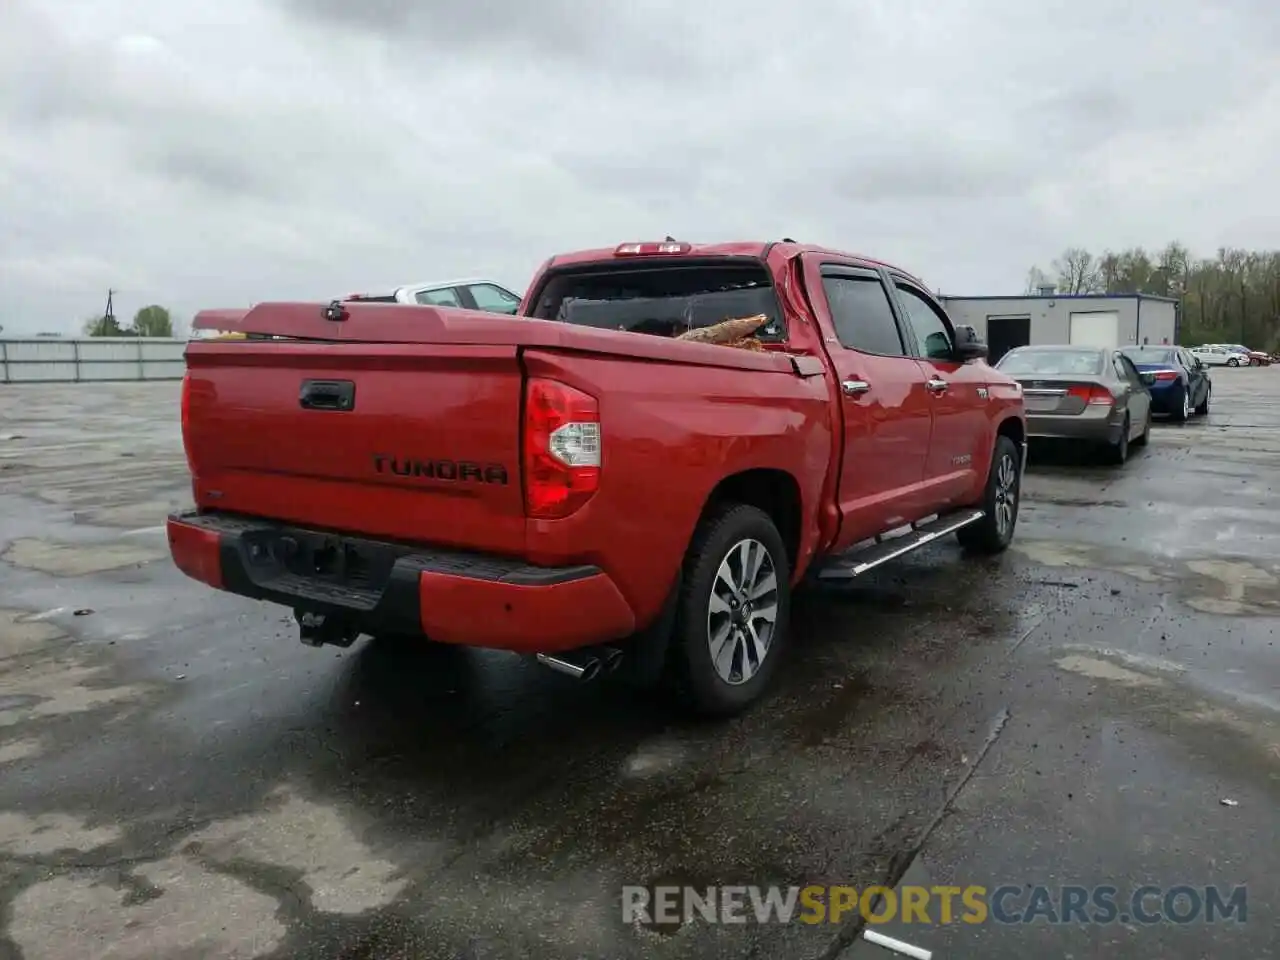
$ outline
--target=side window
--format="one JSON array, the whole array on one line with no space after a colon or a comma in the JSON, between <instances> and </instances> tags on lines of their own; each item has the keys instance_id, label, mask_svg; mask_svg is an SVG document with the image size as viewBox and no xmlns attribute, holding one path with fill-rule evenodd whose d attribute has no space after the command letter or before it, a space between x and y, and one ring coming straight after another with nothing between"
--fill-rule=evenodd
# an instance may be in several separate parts
<instances>
[{"instance_id":1,"label":"side window","mask_svg":"<svg viewBox=\"0 0 1280 960\"><path fill-rule=\"evenodd\" d=\"M925 298L909 287L898 283L898 292L905 308L914 334L918 339L918 348L921 355L930 359L949 360L953 355L953 344L949 324Z\"/></svg>"},{"instance_id":2,"label":"side window","mask_svg":"<svg viewBox=\"0 0 1280 960\"><path fill-rule=\"evenodd\" d=\"M457 292L453 287L435 290L421 291L414 296L419 304L457 307L461 306Z\"/></svg>"},{"instance_id":3,"label":"side window","mask_svg":"<svg viewBox=\"0 0 1280 960\"><path fill-rule=\"evenodd\" d=\"M1124 366L1121 354L1113 354L1112 359L1115 374L1122 380L1128 380L1128 373Z\"/></svg>"},{"instance_id":4,"label":"side window","mask_svg":"<svg viewBox=\"0 0 1280 960\"><path fill-rule=\"evenodd\" d=\"M833 275L823 277L822 283L838 338L844 347L870 354L886 356L905 356L902 340L887 292L878 277L870 276Z\"/></svg>"},{"instance_id":5,"label":"side window","mask_svg":"<svg viewBox=\"0 0 1280 960\"><path fill-rule=\"evenodd\" d=\"M1137 369L1129 358L1121 354L1116 356L1121 367L1122 376L1126 379L1133 385L1137 387L1141 387L1145 386L1142 382L1141 376Z\"/></svg>"},{"instance_id":6,"label":"side window","mask_svg":"<svg viewBox=\"0 0 1280 960\"><path fill-rule=\"evenodd\" d=\"M509 292L490 284L475 284L468 288L474 299L478 310L497 313L514 314L517 310L521 300Z\"/></svg>"}]
</instances>

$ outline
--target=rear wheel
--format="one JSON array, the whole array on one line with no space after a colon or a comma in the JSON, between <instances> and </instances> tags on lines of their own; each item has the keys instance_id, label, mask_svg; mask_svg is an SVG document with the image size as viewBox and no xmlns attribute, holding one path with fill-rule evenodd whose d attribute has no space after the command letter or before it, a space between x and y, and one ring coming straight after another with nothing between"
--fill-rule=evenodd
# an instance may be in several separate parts
<instances>
[{"instance_id":1,"label":"rear wheel","mask_svg":"<svg viewBox=\"0 0 1280 960\"><path fill-rule=\"evenodd\" d=\"M1205 391L1205 395L1203 400L1195 409L1196 414L1203 416L1208 414L1210 405L1212 390L1212 386L1208 385Z\"/></svg>"},{"instance_id":2,"label":"rear wheel","mask_svg":"<svg viewBox=\"0 0 1280 960\"><path fill-rule=\"evenodd\" d=\"M985 511L982 519L957 531L957 538L964 549L983 554L998 554L1007 549L1014 535L1019 509L1022 458L1018 446L1007 436L999 435L996 441L987 483L980 507Z\"/></svg>"},{"instance_id":3,"label":"rear wheel","mask_svg":"<svg viewBox=\"0 0 1280 960\"><path fill-rule=\"evenodd\" d=\"M1173 412L1172 417L1176 422L1184 422L1190 417L1191 413L1190 393L1188 389L1184 387L1180 390L1181 395Z\"/></svg>"},{"instance_id":4,"label":"rear wheel","mask_svg":"<svg viewBox=\"0 0 1280 960\"><path fill-rule=\"evenodd\" d=\"M1129 453L1131 422L1126 412L1117 443L1107 445L1106 452L1108 461L1114 465L1122 465L1127 461Z\"/></svg>"},{"instance_id":5,"label":"rear wheel","mask_svg":"<svg viewBox=\"0 0 1280 960\"><path fill-rule=\"evenodd\" d=\"M686 557L675 628L671 638L670 665L679 696L695 713L711 716L725 716L740 712L760 696L776 671L787 637L790 599L790 570L786 549L774 523L765 512L746 504L720 507L699 525Z\"/></svg>"}]
</instances>

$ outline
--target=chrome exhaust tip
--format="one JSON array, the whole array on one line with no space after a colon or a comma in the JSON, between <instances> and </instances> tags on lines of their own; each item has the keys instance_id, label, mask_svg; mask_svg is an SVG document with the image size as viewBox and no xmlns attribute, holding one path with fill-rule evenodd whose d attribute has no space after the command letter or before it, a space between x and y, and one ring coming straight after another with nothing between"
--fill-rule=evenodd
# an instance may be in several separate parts
<instances>
[{"instance_id":1,"label":"chrome exhaust tip","mask_svg":"<svg viewBox=\"0 0 1280 960\"><path fill-rule=\"evenodd\" d=\"M605 648L602 652L600 660L602 673L612 673L616 671L622 663L623 655L621 650L614 648Z\"/></svg>"},{"instance_id":2,"label":"chrome exhaust tip","mask_svg":"<svg viewBox=\"0 0 1280 960\"><path fill-rule=\"evenodd\" d=\"M595 657L589 657L580 664L563 658L547 654L537 654L536 658L539 663L557 672L564 674L582 682L586 682L595 679L601 671L601 661Z\"/></svg>"}]
</instances>

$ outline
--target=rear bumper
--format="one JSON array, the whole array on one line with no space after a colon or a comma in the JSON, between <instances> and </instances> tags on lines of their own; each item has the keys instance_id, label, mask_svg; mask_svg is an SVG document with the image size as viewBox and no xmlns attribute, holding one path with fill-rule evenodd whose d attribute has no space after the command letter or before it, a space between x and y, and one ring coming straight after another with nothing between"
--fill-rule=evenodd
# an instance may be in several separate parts
<instances>
[{"instance_id":1,"label":"rear bumper","mask_svg":"<svg viewBox=\"0 0 1280 960\"><path fill-rule=\"evenodd\" d=\"M1058 439L1113 443L1119 439L1122 421L1117 418L1113 407L1092 407L1078 414L1027 414L1027 434L1030 439Z\"/></svg>"},{"instance_id":2,"label":"rear bumper","mask_svg":"<svg viewBox=\"0 0 1280 960\"><path fill-rule=\"evenodd\" d=\"M1162 385L1150 388L1152 406L1155 411L1163 413L1171 413L1180 411L1184 392L1184 386L1179 382L1175 382L1169 385Z\"/></svg>"},{"instance_id":3,"label":"rear bumper","mask_svg":"<svg viewBox=\"0 0 1280 960\"><path fill-rule=\"evenodd\" d=\"M345 620L364 633L420 633L438 642L530 653L563 651L625 638L635 630L635 616L609 575L588 565L560 568L537 567L508 559L454 551L418 548L293 527L280 523L232 515L187 512L170 515L166 529L174 564L188 576L221 590Z\"/></svg>"}]
</instances>

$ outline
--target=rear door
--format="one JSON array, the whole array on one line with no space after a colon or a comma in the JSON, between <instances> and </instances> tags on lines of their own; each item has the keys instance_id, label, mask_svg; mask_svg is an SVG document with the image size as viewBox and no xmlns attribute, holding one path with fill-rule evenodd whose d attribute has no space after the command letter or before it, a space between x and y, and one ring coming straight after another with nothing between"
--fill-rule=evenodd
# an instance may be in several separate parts
<instances>
[{"instance_id":1,"label":"rear door","mask_svg":"<svg viewBox=\"0 0 1280 960\"><path fill-rule=\"evenodd\" d=\"M1151 411L1151 397L1149 389L1142 381L1140 373L1129 358L1122 353L1117 352L1113 354L1113 362L1118 381L1128 386L1127 399L1132 435L1141 435L1145 422Z\"/></svg>"},{"instance_id":2,"label":"rear door","mask_svg":"<svg viewBox=\"0 0 1280 960\"><path fill-rule=\"evenodd\" d=\"M932 426L925 475L935 507L940 509L971 493L979 474L985 476L993 446L988 401L984 395L989 383L989 366L980 362L960 363L954 359L955 334L951 323L944 310L914 282L900 275L893 275L898 301L905 315L912 338L911 346L926 380L930 403Z\"/></svg>"},{"instance_id":3,"label":"rear door","mask_svg":"<svg viewBox=\"0 0 1280 960\"><path fill-rule=\"evenodd\" d=\"M1185 370L1188 380L1189 389L1193 405L1202 403L1207 392L1207 378L1203 367L1189 351L1183 348L1176 348L1176 353L1181 367Z\"/></svg>"},{"instance_id":4,"label":"rear door","mask_svg":"<svg viewBox=\"0 0 1280 960\"><path fill-rule=\"evenodd\" d=\"M931 427L930 401L920 367L910 355L881 272L818 254L805 254L803 262L805 283L812 307L822 323L827 348L836 371L844 445L836 499L843 518L835 549L842 549L928 514L923 477Z\"/></svg>"}]
</instances>

